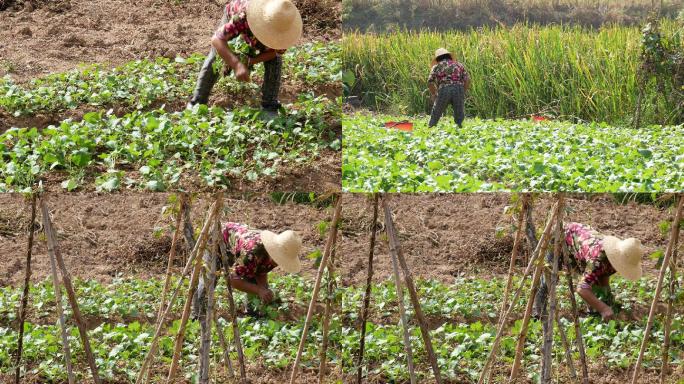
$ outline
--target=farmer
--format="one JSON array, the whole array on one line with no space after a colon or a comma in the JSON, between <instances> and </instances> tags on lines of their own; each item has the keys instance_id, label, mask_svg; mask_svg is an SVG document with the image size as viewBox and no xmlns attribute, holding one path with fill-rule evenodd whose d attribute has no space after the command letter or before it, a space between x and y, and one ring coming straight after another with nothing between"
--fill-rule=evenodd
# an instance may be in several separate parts
<instances>
[{"instance_id":1,"label":"farmer","mask_svg":"<svg viewBox=\"0 0 684 384\"><path fill-rule=\"evenodd\" d=\"M190 107L198 103L207 104L211 90L219 75L214 72L212 65L218 52L225 66L224 73L234 72L237 81L250 82L250 72L255 64L264 63L264 80L262 86L262 109L267 118L275 117L280 106L278 96L281 83L282 55L286 49L294 45L302 35L302 21L300 13L290 0L232 0L227 3L219 28L215 32L211 40L212 48L201 69L193 95L188 105ZM245 47L244 52L235 52L229 47L228 42L241 37L241 42Z\"/></svg>"},{"instance_id":2,"label":"farmer","mask_svg":"<svg viewBox=\"0 0 684 384\"><path fill-rule=\"evenodd\" d=\"M230 284L233 288L257 297L265 304L272 302L275 296L268 283L268 273L278 266L288 273L298 273L301 269L299 255L302 245L301 239L294 231L288 230L278 234L268 231L261 231L250 229L246 224L227 222L223 230L223 239L226 245L227 259L233 268ZM199 286L193 305L193 317L197 318L198 311L197 298L202 298L202 307L206 307L206 296L204 292L204 283L202 279ZM222 265L219 257L217 270L222 270Z\"/></svg>"},{"instance_id":3,"label":"farmer","mask_svg":"<svg viewBox=\"0 0 684 384\"><path fill-rule=\"evenodd\" d=\"M428 86L433 104L432 112L429 123L429 127L436 126L448 105L452 105L454 116L454 120L460 128L464 119L464 111L465 93L470 89L470 79L467 71L461 63L455 60L450 52L443 48L439 48L435 52L431 70L428 80Z\"/></svg>"},{"instance_id":4,"label":"farmer","mask_svg":"<svg viewBox=\"0 0 684 384\"><path fill-rule=\"evenodd\" d=\"M572 268L583 274L576 291L588 305L592 309L599 313L604 321L612 319L614 315L612 305L614 300L610 288L609 279L616 272L624 278L633 281L639 279L642 275L641 259L644 253L640 241L634 238L629 238L622 240L613 236L605 236L598 233L590 226L578 223L564 223L564 232L563 251L567 254ZM535 300L535 317L539 317L546 304L547 290L546 284L543 280ZM552 251L547 256L547 260L552 260Z\"/></svg>"}]
</instances>

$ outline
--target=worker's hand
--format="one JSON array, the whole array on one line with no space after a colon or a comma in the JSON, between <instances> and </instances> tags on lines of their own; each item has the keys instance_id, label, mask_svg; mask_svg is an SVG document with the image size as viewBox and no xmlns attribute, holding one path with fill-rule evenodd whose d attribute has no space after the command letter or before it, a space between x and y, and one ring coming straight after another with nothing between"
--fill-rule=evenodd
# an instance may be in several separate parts
<instances>
[{"instance_id":1,"label":"worker's hand","mask_svg":"<svg viewBox=\"0 0 684 384\"><path fill-rule=\"evenodd\" d=\"M245 82L249 82L250 80L250 72L248 68L244 63L240 62L239 61L234 69L236 79L239 81Z\"/></svg>"},{"instance_id":2,"label":"worker's hand","mask_svg":"<svg viewBox=\"0 0 684 384\"><path fill-rule=\"evenodd\" d=\"M612 309L613 308L607 307L605 310L600 312L603 321L607 322L613 319L614 317L614 313Z\"/></svg>"},{"instance_id":3,"label":"worker's hand","mask_svg":"<svg viewBox=\"0 0 684 384\"><path fill-rule=\"evenodd\" d=\"M273 292L273 291L268 288L261 288L258 295L259 295L260 299L265 303L269 303L273 300L275 296Z\"/></svg>"}]
</instances>

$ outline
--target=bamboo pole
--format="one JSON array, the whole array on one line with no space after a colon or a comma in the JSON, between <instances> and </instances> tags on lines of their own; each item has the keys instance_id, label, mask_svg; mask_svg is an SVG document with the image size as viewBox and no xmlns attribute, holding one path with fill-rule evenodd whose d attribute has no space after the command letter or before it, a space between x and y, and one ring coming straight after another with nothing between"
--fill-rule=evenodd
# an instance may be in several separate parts
<instances>
[{"instance_id":1,"label":"bamboo pole","mask_svg":"<svg viewBox=\"0 0 684 384\"><path fill-rule=\"evenodd\" d=\"M543 256L540 257L535 270L531 287L520 331L518 335L513 363L509 379L509 383L512 383L516 381L518 376L521 364L524 346L531 318L531 314L543 269ZM541 255L546 251L546 247L542 246L542 250Z\"/></svg>"},{"instance_id":2,"label":"bamboo pole","mask_svg":"<svg viewBox=\"0 0 684 384\"><path fill-rule=\"evenodd\" d=\"M335 286L334 277L334 271L335 247L333 247L328 267L328 280L326 296L326 302L322 327L322 341L319 356L319 362L318 384L322 384L327 370L327 354L329 339L329 330L330 318L332 311L333 298Z\"/></svg>"},{"instance_id":3,"label":"bamboo pole","mask_svg":"<svg viewBox=\"0 0 684 384\"><path fill-rule=\"evenodd\" d=\"M247 379L244 358L241 341L237 314L231 282L232 280L230 268L231 266L227 257L227 252L225 248L225 243L222 238L219 242L220 258L221 256L227 287L227 296L232 319L233 337L238 357L238 362L240 370L240 382L244 384L247 382ZM221 225L217 220L216 225L216 229L222 236Z\"/></svg>"},{"instance_id":4,"label":"bamboo pole","mask_svg":"<svg viewBox=\"0 0 684 384\"><path fill-rule=\"evenodd\" d=\"M311 320L320 288L322 276L328 262L333 244L332 241L336 236L338 224L340 218L341 208L341 196L337 195L335 208L332 220L332 226L318 270L312 294L312 297L308 309L296 357L292 369L290 377L290 384L295 384L298 372L298 368L301 358Z\"/></svg>"},{"instance_id":5,"label":"bamboo pole","mask_svg":"<svg viewBox=\"0 0 684 384\"><path fill-rule=\"evenodd\" d=\"M410 300L411 300L425 346L435 379L436 384L441 384L441 377L439 368L427 327L427 323L423 313L412 276L405 259L397 236L395 230L391 212L389 207L388 198L384 194L382 202L385 213L386 229L388 235L390 246L390 253L394 252L395 256L398 260L404 275L404 281L408 290Z\"/></svg>"},{"instance_id":6,"label":"bamboo pole","mask_svg":"<svg viewBox=\"0 0 684 384\"><path fill-rule=\"evenodd\" d=\"M76 323L83 345L86 358L92 374L94 383L100 384L100 379L88 336L78 304L74 288L71 279L70 274L65 265L59 249L49 216L49 212L46 203L45 198L41 198L41 208L45 225L45 231L48 244L52 243L53 255L61 272L63 284L67 293L67 297L70 303L72 310L73 317Z\"/></svg>"},{"instance_id":7,"label":"bamboo pole","mask_svg":"<svg viewBox=\"0 0 684 384\"><path fill-rule=\"evenodd\" d=\"M540 255L540 249L542 242L540 242L535 245L533 245L534 249L527 266L523 273L522 278L512 298L503 318L499 323L496 336L487 358L481 372L480 376L483 377L491 365L498 351L505 327L506 323L512 312L522 292L526 277L532 272L534 266L536 272L537 259ZM558 204L555 204L551 211L553 216L548 220L544 231L542 234L542 241L548 238L551 229L551 225L557 213ZM527 217L531 219L531 214Z\"/></svg>"},{"instance_id":8,"label":"bamboo pole","mask_svg":"<svg viewBox=\"0 0 684 384\"><path fill-rule=\"evenodd\" d=\"M515 266L524 229L524 220L526 213L529 208L529 201L530 197L527 193L522 195L520 202L520 210L517 222L517 229L515 237L510 261L509 265L508 276L503 296L498 322L499 326L503 320L508 304L508 298L512 284ZM490 368L488 371L487 382L491 382L494 370ZM481 374L478 380L478 384L483 384L485 379L485 375ZM496 359L495 355L490 365L494 365Z\"/></svg>"},{"instance_id":9,"label":"bamboo pole","mask_svg":"<svg viewBox=\"0 0 684 384\"><path fill-rule=\"evenodd\" d=\"M43 225L47 240L47 251L49 256L55 297L55 302L61 330L62 345L65 359L65 363L67 371L68 380L69 384L75 384L75 379L72 366L71 355L65 318L63 308L60 283L59 281L56 263L55 250L53 242L49 240L50 238L51 228L48 213L44 210L42 210L43 205L41 200L42 219Z\"/></svg>"},{"instance_id":10,"label":"bamboo pole","mask_svg":"<svg viewBox=\"0 0 684 384\"><path fill-rule=\"evenodd\" d=\"M664 329L664 339L662 349L662 360L660 376L659 378L660 384L665 384L665 380L670 371L669 362L669 353L673 304L676 292L677 284L677 249L678 245L676 242L673 246L673 255L670 264L670 276L668 297L666 315Z\"/></svg>"},{"instance_id":11,"label":"bamboo pole","mask_svg":"<svg viewBox=\"0 0 684 384\"><path fill-rule=\"evenodd\" d=\"M680 195L679 197L674 219L672 223L670 237L659 274L658 280L652 303L650 309L647 323L638 357L633 373L631 383L636 384L639 376L640 370L648 340L655 316L655 312L660 295L665 274L670 262L671 257L673 253L673 246L677 243L679 234L679 224L681 220L682 212L682 207L684 204L684 195Z\"/></svg>"},{"instance_id":12,"label":"bamboo pole","mask_svg":"<svg viewBox=\"0 0 684 384\"><path fill-rule=\"evenodd\" d=\"M23 346L24 327L26 316L26 309L28 301L30 280L32 270L31 269L32 252L34 237L34 224L36 217L36 195L34 192L31 196L31 218L29 224L29 230L27 246L26 265L24 284L20 302L18 332L18 347L16 352L15 363L16 367L15 374L15 384L19 384L21 375L21 362Z\"/></svg>"},{"instance_id":13,"label":"bamboo pole","mask_svg":"<svg viewBox=\"0 0 684 384\"><path fill-rule=\"evenodd\" d=\"M200 357L199 376L199 384L208 384L210 379L210 369L211 333L214 308L214 297L216 264L216 256L219 238L219 231L214 231L213 236L211 250L205 252L204 266L202 269L202 275L204 282L205 293L207 296L207 305L205 309L200 305L199 319L201 328L201 337L199 353Z\"/></svg>"},{"instance_id":14,"label":"bamboo pole","mask_svg":"<svg viewBox=\"0 0 684 384\"><path fill-rule=\"evenodd\" d=\"M171 279L171 273L176 252L176 246L181 230L181 223L185 209L187 208L185 193L181 193L179 197L178 208L175 219L175 227L168 259L166 274L157 318L157 321L163 320L161 317L164 311L164 305L169 288Z\"/></svg>"},{"instance_id":15,"label":"bamboo pole","mask_svg":"<svg viewBox=\"0 0 684 384\"><path fill-rule=\"evenodd\" d=\"M400 276L398 262L394 243L391 241L389 245L390 249L390 257L392 262L393 274L400 316L400 320L402 325L404 343L404 347L407 357L407 363L409 372L410 382L412 384L416 384L416 378L410 336L409 326L406 314L404 303L403 288ZM387 226L387 220L385 220L386 228Z\"/></svg>"},{"instance_id":16,"label":"bamboo pole","mask_svg":"<svg viewBox=\"0 0 684 384\"><path fill-rule=\"evenodd\" d=\"M554 315L561 339L564 350L564 354L571 378L576 381L577 375L573 359L572 354L571 348L567 339L567 336L559 315L557 310Z\"/></svg>"},{"instance_id":17,"label":"bamboo pole","mask_svg":"<svg viewBox=\"0 0 684 384\"><path fill-rule=\"evenodd\" d=\"M164 313L158 320L156 329L148 351L142 364L141 369L136 379L136 384L142 383L145 375L150 366L158 347L158 342L164 327L164 319L168 316L170 312L183 284L183 279L188 273L198 254L198 243L206 241L208 227L206 221L196 243L191 237L193 244L190 256L173 291L168 303L165 308ZM189 206L185 213L185 228L187 228L189 222ZM215 205L211 206L209 216L215 214L214 209ZM192 237L192 228L190 228L190 233Z\"/></svg>"},{"instance_id":18,"label":"bamboo pole","mask_svg":"<svg viewBox=\"0 0 684 384\"><path fill-rule=\"evenodd\" d=\"M193 296L196 289L203 261L199 255L204 253L205 248L208 241L210 230L214 223L214 219L220 210L223 202L221 191L216 196L211 211L206 220L203 227L202 232L206 232L203 237L201 233L196 245L197 251L195 258L195 265L192 274L178 332L175 339L174 353L172 359L167 378L167 384L172 383L175 378L178 366L187 324L189 319Z\"/></svg>"},{"instance_id":19,"label":"bamboo pole","mask_svg":"<svg viewBox=\"0 0 684 384\"><path fill-rule=\"evenodd\" d=\"M368 315L368 310L370 302L372 288L373 266L374 249L376 238L376 231L378 216L378 195L377 193L373 195L373 218L371 230L371 235L369 249L368 266L366 284L363 299L363 305L361 315L361 317L359 348L357 356L357 384L361 384L363 372L363 358L365 346L366 327Z\"/></svg>"},{"instance_id":20,"label":"bamboo pole","mask_svg":"<svg viewBox=\"0 0 684 384\"><path fill-rule=\"evenodd\" d=\"M558 212L556 219L556 225L554 246L552 268L551 274L546 273L547 279L546 278L549 304L547 312L545 304L544 311L546 314L546 324L542 352L542 384L550 384L552 371L553 333L556 314L556 290L558 274L558 266L560 258L562 236L563 226L563 220L564 198L562 194L558 194Z\"/></svg>"},{"instance_id":21,"label":"bamboo pole","mask_svg":"<svg viewBox=\"0 0 684 384\"><path fill-rule=\"evenodd\" d=\"M235 375L230 358L229 352L229 345L226 341L222 326L219 322L219 319L216 311L214 311L214 321L215 327L217 331L219 342L223 352L222 355L224 362L224 367L228 374L230 379L234 379Z\"/></svg>"},{"instance_id":22,"label":"bamboo pole","mask_svg":"<svg viewBox=\"0 0 684 384\"><path fill-rule=\"evenodd\" d=\"M568 292L574 319L575 341L578 351L580 364L582 371L582 384L589 384L589 378L583 339L583 334L581 328L579 312L576 300L572 274L573 272L570 265L570 261L567 252L563 251L564 263L566 270L566 278L569 291Z\"/></svg>"}]
</instances>

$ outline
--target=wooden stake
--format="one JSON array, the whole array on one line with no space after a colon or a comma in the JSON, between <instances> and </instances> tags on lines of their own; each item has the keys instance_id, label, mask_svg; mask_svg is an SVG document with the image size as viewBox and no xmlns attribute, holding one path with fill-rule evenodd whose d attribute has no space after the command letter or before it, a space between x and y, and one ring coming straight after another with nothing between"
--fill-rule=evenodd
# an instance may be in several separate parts
<instances>
[{"instance_id":1,"label":"wooden stake","mask_svg":"<svg viewBox=\"0 0 684 384\"><path fill-rule=\"evenodd\" d=\"M334 268L335 248L331 249L331 255L328 267L328 280L326 296L326 301L322 327L322 341L319 356L319 365L318 384L323 384L323 383L327 369L327 352L329 340L329 328L330 318L332 311L333 297L335 288L334 275L335 266Z\"/></svg>"},{"instance_id":2,"label":"wooden stake","mask_svg":"<svg viewBox=\"0 0 684 384\"><path fill-rule=\"evenodd\" d=\"M322 258L320 263L315 282L311 300L309 305L296 357L292 369L290 379L290 384L295 384L298 371L298 366L300 362L308 331L317 299L323 273L327 265L333 246L332 241L336 237L337 229L341 211L341 196L337 195L335 208L332 220L332 225Z\"/></svg>"},{"instance_id":3,"label":"wooden stake","mask_svg":"<svg viewBox=\"0 0 684 384\"><path fill-rule=\"evenodd\" d=\"M371 230L371 235L369 248L368 267L367 277L363 300L363 304L361 314L360 337L359 344L359 348L357 356L357 384L361 384L363 372L363 358L365 345L366 327L368 315L368 310L370 302L372 287L373 265L373 260L376 237L376 231L378 215L378 195L377 193L373 195L373 218Z\"/></svg>"},{"instance_id":4,"label":"wooden stake","mask_svg":"<svg viewBox=\"0 0 684 384\"><path fill-rule=\"evenodd\" d=\"M28 301L31 272L31 267L32 251L34 236L34 224L36 216L36 195L35 193L31 195L31 218L29 224L29 230L27 247L26 266L24 284L20 301L18 333L18 347L16 352L15 363L16 367L15 374L15 384L19 384L21 375L21 362L23 346L24 327L26 315L26 309Z\"/></svg>"},{"instance_id":5,"label":"wooden stake","mask_svg":"<svg viewBox=\"0 0 684 384\"><path fill-rule=\"evenodd\" d=\"M49 216L49 213L44 196L41 200L41 208L45 225L45 231L48 244L52 244L53 255L61 272L62 277L62 281L67 293L67 297L70 303L72 310L73 316L80 334L86 356L93 378L94 384L100 384L100 380L87 333L81 313L78 304L74 288L71 279L70 274L65 265L60 251L57 245L56 239Z\"/></svg>"},{"instance_id":6,"label":"wooden stake","mask_svg":"<svg viewBox=\"0 0 684 384\"><path fill-rule=\"evenodd\" d=\"M218 316L216 311L214 311L214 323L218 334L219 342L223 352L224 367L228 373L229 378L234 379L235 375L229 353L230 353L229 346L225 339L225 337L222 326L219 322Z\"/></svg>"},{"instance_id":7,"label":"wooden stake","mask_svg":"<svg viewBox=\"0 0 684 384\"><path fill-rule=\"evenodd\" d=\"M577 380L577 375L572 356L572 352L567 337L565 330L560 320L560 316L557 310L554 315L561 339L563 345L566 362L569 370L570 375L573 380Z\"/></svg>"},{"instance_id":8,"label":"wooden stake","mask_svg":"<svg viewBox=\"0 0 684 384\"><path fill-rule=\"evenodd\" d=\"M197 286L200 272L202 267L203 261L199 255L203 254L216 216L220 210L223 202L222 198L223 194L220 192L215 196L215 201L207 218L202 229L204 236L200 235L196 245L197 251L195 258L195 265L192 274L178 332L176 336L173 356L167 379L167 384L172 383L176 375L186 328L190 314L193 296Z\"/></svg>"},{"instance_id":9,"label":"wooden stake","mask_svg":"<svg viewBox=\"0 0 684 384\"><path fill-rule=\"evenodd\" d=\"M582 372L582 384L589 384L589 378L585 350L584 351L583 335L581 327L579 312L576 300L572 274L573 272L570 263L569 257L565 251L563 251L564 263L566 270L566 278L569 291L568 292L574 319L575 340L579 354L579 359Z\"/></svg>"},{"instance_id":10,"label":"wooden stake","mask_svg":"<svg viewBox=\"0 0 684 384\"><path fill-rule=\"evenodd\" d=\"M237 352L240 371L241 383L245 384L247 380L244 358L241 342L238 320L231 282L232 280L229 261L227 257L227 252L225 247L225 243L223 240L220 222L216 221L216 231L220 232L221 240L219 243L220 256L222 260L227 287L227 292L229 307L232 319L233 337Z\"/></svg>"},{"instance_id":11,"label":"wooden stake","mask_svg":"<svg viewBox=\"0 0 684 384\"><path fill-rule=\"evenodd\" d=\"M404 281L408 290L410 300L411 300L425 346L435 379L436 384L441 384L441 377L439 369L429 333L426 320L423 313L412 276L405 259L395 231L387 196L383 195L383 207L385 212L386 230L388 235L390 246L390 253L394 253L394 256L398 259L399 263L402 268L404 276Z\"/></svg>"},{"instance_id":12,"label":"wooden stake","mask_svg":"<svg viewBox=\"0 0 684 384\"><path fill-rule=\"evenodd\" d=\"M676 292L677 284L677 251L678 245L676 242L673 246L673 255L670 264L670 276L669 289L667 301L667 306L664 330L664 340L662 348L662 360L660 376L659 378L660 384L665 384L665 380L670 371L669 362L669 353L673 304Z\"/></svg>"},{"instance_id":13,"label":"wooden stake","mask_svg":"<svg viewBox=\"0 0 684 384\"><path fill-rule=\"evenodd\" d=\"M390 251L389 249L390 257L392 262L393 274L401 322L403 331L404 347L407 357L407 363L409 372L410 382L412 384L416 384L416 379L410 335L410 331L405 308L404 303L403 288L399 270L398 261L396 253L394 241L389 243ZM387 219L385 219L386 228L387 230L388 223Z\"/></svg>"},{"instance_id":14,"label":"wooden stake","mask_svg":"<svg viewBox=\"0 0 684 384\"><path fill-rule=\"evenodd\" d=\"M190 256L173 291L168 303L165 308L163 315L159 317L156 329L149 349L142 364L141 369L136 380L136 384L141 384L147 372L156 353L160 336L164 328L164 319L168 316L171 311L182 286L184 277L188 274L192 265L199 252L198 244L201 242L206 242L208 228L206 221L199 236L198 242L193 241L193 247ZM185 225L186 229L189 222L189 205L186 210ZM213 204L209 212L209 216L217 214L214 210L217 207ZM190 230L192 236L192 228Z\"/></svg>"},{"instance_id":15,"label":"wooden stake","mask_svg":"<svg viewBox=\"0 0 684 384\"><path fill-rule=\"evenodd\" d=\"M508 276L503 296L498 322L499 326L504 319L504 315L508 304L508 298L512 284L514 271L520 245L520 244L524 230L524 220L527 210L530 209L529 202L530 197L527 193L522 195L520 202L520 210L517 223L517 229L509 265ZM487 382L491 382L494 370L490 368L488 371ZM483 384L485 378L485 374L481 374L478 380L478 384ZM495 364L496 356L494 358L490 364L492 366Z\"/></svg>"},{"instance_id":16,"label":"wooden stake","mask_svg":"<svg viewBox=\"0 0 684 384\"><path fill-rule=\"evenodd\" d=\"M558 266L560 258L561 248L561 242L564 238L563 233L563 218L564 198L562 194L558 194L558 212L556 219L556 224L553 259L552 264L552 274L546 273L546 281L549 305L547 311L545 304L543 310L546 315L546 322L543 346L542 349L542 377L541 382L545 384L550 384L552 371L553 333L556 311L556 290L558 274Z\"/></svg>"},{"instance_id":17,"label":"wooden stake","mask_svg":"<svg viewBox=\"0 0 684 384\"><path fill-rule=\"evenodd\" d=\"M51 268L51 273L55 297L55 302L61 330L62 345L65 359L65 362L69 384L75 384L75 379L71 359L70 346L69 348L68 333L62 303L61 288L58 276L54 245L48 234L51 230L48 213L42 210L42 217L43 225L47 240L47 251L49 256ZM41 210L43 205L41 199Z\"/></svg>"},{"instance_id":18,"label":"wooden stake","mask_svg":"<svg viewBox=\"0 0 684 384\"><path fill-rule=\"evenodd\" d=\"M212 245L209 251L205 251L204 264L202 271L205 293L207 297L207 307L202 309L201 300L198 300L200 306L199 311L199 318L201 329L201 337L199 353L200 362L199 371L199 384L208 384L210 377L210 361L212 321L214 317L214 297L216 265L216 256L218 249L219 231L213 231Z\"/></svg>"},{"instance_id":19,"label":"wooden stake","mask_svg":"<svg viewBox=\"0 0 684 384\"><path fill-rule=\"evenodd\" d=\"M164 311L164 305L170 284L172 270L176 252L176 246L181 230L181 223L184 212L187 207L185 193L179 193L178 211L176 212L175 223L175 230L172 239L171 248L169 254L165 279L157 318L157 322L163 319L161 317Z\"/></svg>"},{"instance_id":20,"label":"wooden stake","mask_svg":"<svg viewBox=\"0 0 684 384\"><path fill-rule=\"evenodd\" d=\"M541 255L540 248L542 244L549 236L551 228L557 213L558 206L556 203L552 209L552 215L547 222L540 242L535 246L527 266L523 273L522 278L511 300L507 310L499 324L496 336L491 349L486 360L479 378L483 377L491 366L498 351L507 321L511 314L522 292L525 282L525 280L532 271L534 266L536 272L537 260ZM527 218L531 218L530 214ZM531 208L527 210L530 212ZM528 222L528 227L530 226Z\"/></svg>"},{"instance_id":21,"label":"wooden stake","mask_svg":"<svg viewBox=\"0 0 684 384\"><path fill-rule=\"evenodd\" d=\"M670 237L659 274L658 280L652 303L650 309L647 323L638 357L633 373L631 383L636 384L640 373L640 369L655 315L655 311L659 300L665 274L670 262L674 246L678 243L679 229L679 224L681 220L682 212L682 207L684 204L684 195L680 195L679 197L674 219L671 225L671 230Z\"/></svg>"}]
</instances>

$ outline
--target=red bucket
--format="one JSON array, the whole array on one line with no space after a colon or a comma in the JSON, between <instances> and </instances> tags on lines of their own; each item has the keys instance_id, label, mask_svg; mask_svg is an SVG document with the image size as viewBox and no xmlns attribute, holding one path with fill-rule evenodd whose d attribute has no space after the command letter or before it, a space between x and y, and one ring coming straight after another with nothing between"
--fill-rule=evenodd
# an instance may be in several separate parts
<instances>
[{"instance_id":1,"label":"red bucket","mask_svg":"<svg viewBox=\"0 0 684 384\"><path fill-rule=\"evenodd\" d=\"M391 128L409 132L411 132L413 128L413 123L412 123L408 121L404 121L396 122L391 121L389 122L384 123L385 128Z\"/></svg>"}]
</instances>

